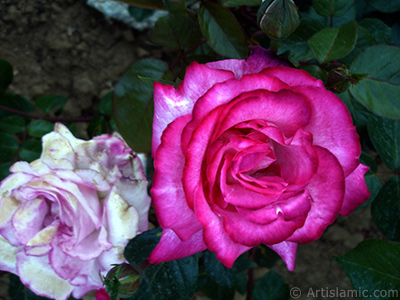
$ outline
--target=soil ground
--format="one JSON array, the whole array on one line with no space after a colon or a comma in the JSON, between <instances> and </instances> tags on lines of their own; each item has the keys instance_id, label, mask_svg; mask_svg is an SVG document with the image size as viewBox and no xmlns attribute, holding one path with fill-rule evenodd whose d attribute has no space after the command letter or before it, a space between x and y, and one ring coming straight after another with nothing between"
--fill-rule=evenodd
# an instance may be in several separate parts
<instances>
[{"instance_id":1,"label":"soil ground","mask_svg":"<svg viewBox=\"0 0 400 300\"><path fill-rule=\"evenodd\" d=\"M14 67L14 80L9 91L21 94L32 100L41 95L48 94L61 95L69 99L64 113L65 117L75 117L96 115L95 107L101 97L113 88L120 77L132 62L144 57L165 58L165 54L162 49L148 43L147 32L139 32L119 23L108 20L101 14L86 5L84 0L0 0L0 57L9 61ZM283 262L278 262L275 270L285 277L291 288L298 287L302 292L300 299L327 299L322 294L322 289L338 290L347 290L352 289L349 279L333 258L333 255L342 255L366 238L381 237L370 216L370 208L357 211L348 217L341 217L315 242L305 245L299 245L298 250L296 268L295 272L288 272ZM7 294L7 277L3 273L0 277L0 300L9 298ZM85 124L81 124L79 132L81 138L85 138ZM261 276L266 270L258 269L255 274ZM193 299L207 299L201 295L196 295ZM346 299L331 296L329 299ZM237 295L236 299L245 299L241 296Z\"/></svg>"}]
</instances>

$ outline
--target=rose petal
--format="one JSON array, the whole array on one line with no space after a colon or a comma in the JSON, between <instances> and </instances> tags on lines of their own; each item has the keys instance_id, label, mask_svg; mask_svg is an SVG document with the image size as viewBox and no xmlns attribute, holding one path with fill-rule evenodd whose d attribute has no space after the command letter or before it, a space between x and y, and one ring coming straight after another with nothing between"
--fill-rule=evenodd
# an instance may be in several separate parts
<instances>
[{"instance_id":1,"label":"rose petal","mask_svg":"<svg viewBox=\"0 0 400 300\"><path fill-rule=\"evenodd\" d=\"M269 50L259 47L255 47L251 49L251 53L249 57L246 61L244 60L231 59L223 60L212 62L207 63L206 65L214 69L226 70L230 70L234 73L236 78L239 79L245 74L251 74L258 73L263 69L272 67L276 66L287 65L287 63L279 59L275 53Z\"/></svg>"},{"instance_id":2,"label":"rose petal","mask_svg":"<svg viewBox=\"0 0 400 300\"><path fill-rule=\"evenodd\" d=\"M154 155L161 141L161 136L167 125L177 118L183 115L190 114L196 101L209 89L218 82L223 82L230 78L234 77L233 73L229 71L219 70L215 70L209 67L194 62L186 69L186 73L184 79L177 89L171 86L155 82L154 87L154 107L153 136L152 152L154 157Z\"/></svg>"},{"instance_id":3,"label":"rose petal","mask_svg":"<svg viewBox=\"0 0 400 300\"><path fill-rule=\"evenodd\" d=\"M114 187L111 191L108 197L104 202L104 210L107 222L108 232L108 240L114 247L118 246L124 248L130 239L136 236L138 229L139 216L137 211L136 211L135 207L131 206L117 193L117 189Z\"/></svg>"},{"instance_id":4,"label":"rose petal","mask_svg":"<svg viewBox=\"0 0 400 300\"><path fill-rule=\"evenodd\" d=\"M19 241L21 243L26 245L43 227L44 218L45 218L49 210L49 206L47 204L45 200L39 199L33 199L33 200L23 203L17 210L13 216L12 220L12 224L16 237Z\"/></svg>"},{"instance_id":5,"label":"rose petal","mask_svg":"<svg viewBox=\"0 0 400 300\"><path fill-rule=\"evenodd\" d=\"M288 86L276 78L257 74L243 76L240 81L234 78L221 83L216 84L211 88L198 100L193 108L193 118L191 122L189 122L184 131L182 137L182 144L187 145L191 138L193 132L206 117L219 106L232 102L233 104L244 99L251 97L254 93L259 94L255 91L261 90L264 91L277 92L288 87ZM233 100L238 97L240 98L237 100ZM256 118L250 118L249 121ZM235 122L237 124L241 121Z\"/></svg>"},{"instance_id":6,"label":"rose petal","mask_svg":"<svg viewBox=\"0 0 400 300\"><path fill-rule=\"evenodd\" d=\"M343 101L334 94L323 88L311 87L297 87L292 89L301 94L308 99L312 110L310 122L304 129L313 135L313 144L328 149L339 161L343 168L346 177L358 166L361 149L358 135L354 126L349 112Z\"/></svg>"},{"instance_id":7,"label":"rose petal","mask_svg":"<svg viewBox=\"0 0 400 300\"><path fill-rule=\"evenodd\" d=\"M10 272L18 275L16 267L17 257L18 247L16 247L9 243L9 241L2 236L0 234L0 270Z\"/></svg>"},{"instance_id":8,"label":"rose petal","mask_svg":"<svg viewBox=\"0 0 400 300\"><path fill-rule=\"evenodd\" d=\"M203 237L204 235L204 241L208 249L216 254L217 259L223 263L227 267L231 268L235 260L243 253L250 249L250 247L234 242L227 233L224 228L222 218L216 215L210 208L206 200L202 189L198 188L196 192L195 211L197 218L204 228Z\"/></svg>"},{"instance_id":9,"label":"rose petal","mask_svg":"<svg viewBox=\"0 0 400 300\"><path fill-rule=\"evenodd\" d=\"M67 281L59 277L54 271L50 265L49 260L47 256L27 256L24 251L19 251L17 255L17 266L18 274L23 284L33 291L35 294L49 298L63 300L67 299L72 292L73 288Z\"/></svg>"},{"instance_id":10,"label":"rose petal","mask_svg":"<svg viewBox=\"0 0 400 300\"><path fill-rule=\"evenodd\" d=\"M295 267L295 258L298 244L296 243L284 241L280 243L272 245L266 245L269 247L277 253L284 261L289 271L294 271Z\"/></svg>"},{"instance_id":11,"label":"rose petal","mask_svg":"<svg viewBox=\"0 0 400 300\"><path fill-rule=\"evenodd\" d=\"M370 168L362 164L360 164L346 179L345 183L346 185L345 195L342 207L340 211L340 214L347 216L359 206L363 203L369 199L370 193L367 186L364 177L364 175Z\"/></svg>"},{"instance_id":12,"label":"rose petal","mask_svg":"<svg viewBox=\"0 0 400 300\"><path fill-rule=\"evenodd\" d=\"M151 190L154 209L158 217L160 224L163 228L170 228L184 241L202 229L193 212L188 206L185 199L185 195L182 184L182 176L185 160L180 145L180 136L183 128L190 119L190 115L186 115L178 118L166 128L163 134L161 144L157 151L154 163L155 171L153 179L154 183Z\"/></svg>"},{"instance_id":13,"label":"rose petal","mask_svg":"<svg viewBox=\"0 0 400 300\"><path fill-rule=\"evenodd\" d=\"M280 80L286 84L292 87L301 86L313 86L323 88L325 89L322 81L317 79L304 70L296 69L288 67L282 67L278 66L276 67L268 68L262 71L261 74L274 77Z\"/></svg>"},{"instance_id":14,"label":"rose petal","mask_svg":"<svg viewBox=\"0 0 400 300\"><path fill-rule=\"evenodd\" d=\"M202 229L183 242L171 229L164 229L162 233L161 239L157 246L153 250L149 258L149 262L153 264L157 264L163 262L175 260L188 256L189 256L201 251L204 251L207 247L204 243L203 238L203 234Z\"/></svg>"},{"instance_id":15,"label":"rose petal","mask_svg":"<svg viewBox=\"0 0 400 300\"><path fill-rule=\"evenodd\" d=\"M19 201L13 197L2 197L4 198L0 198L0 228L4 228L9 225L9 223L12 218L14 214L17 210L20 204L20 201Z\"/></svg>"},{"instance_id":16,"label":"rose petal","mask_svg":"<svg viewBox=\"0 0 400 300\"><path fill-rule=\"evenodd\" d=\"M304 226L296 231L287 241L302 243L309 243L319 238L328 226L334 222L342 206L344 196L345 182L343 170L335 156L326 149L317 146L315 147L319 160L318 170L307 186L307 189L312 199L312 205Z\"/></svg>"}]
</instances>

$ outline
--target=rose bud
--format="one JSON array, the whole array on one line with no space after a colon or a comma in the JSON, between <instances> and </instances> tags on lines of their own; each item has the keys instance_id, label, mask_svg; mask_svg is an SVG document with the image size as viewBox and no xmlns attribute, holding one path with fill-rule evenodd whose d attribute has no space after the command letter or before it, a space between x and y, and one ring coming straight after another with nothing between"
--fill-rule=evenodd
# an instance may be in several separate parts
<instances>
[{"instance_id":1,"label":"rose bud","mask_svg":"<svg viewBox=\"0 0 400 300\"><path fill-rule=\"evenodd\" d=\"M300 22L298 11L297 7L293 1L294 0L265 0L261 5L258 11L257 18L259 26L264 33L271 39L276 40L282 40L288 37L299 26Z\"/></svg>"}]
</instances>

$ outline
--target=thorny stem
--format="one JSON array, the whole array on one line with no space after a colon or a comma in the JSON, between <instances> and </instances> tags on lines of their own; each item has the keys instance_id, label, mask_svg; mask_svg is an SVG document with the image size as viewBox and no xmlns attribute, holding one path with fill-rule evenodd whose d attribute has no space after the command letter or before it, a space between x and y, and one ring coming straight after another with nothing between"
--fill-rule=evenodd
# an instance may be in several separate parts
<instances>
[{"instance_id":1,"label":"thorny stem","mask_svg":"<svg viewBox=\"0 0 400 300\"><path fill-rule=\"evenodd\" d=\"M71 118L51 117L40 116L20 111L7 107L0 105L0 110L7 111L16 114L26 117L34 119L38 119L45 120L52 122L88 122L90 121L92 117Z\"/></svg>"},{"instance_id":2,"label":"thorny stem","mask_svg":"<svg viewBox=\"0 0 400 300\"><path fill-rule=\"evenodd\" d=\"M250 268L248 271L248 279L246 296L246 300L251 300L252 298L252 294L254 283L254 268ZM250 250L250 255L249 259L252 261L254 261L254 259L257 248L256 247Z\"/></svg>"}]
</instances>

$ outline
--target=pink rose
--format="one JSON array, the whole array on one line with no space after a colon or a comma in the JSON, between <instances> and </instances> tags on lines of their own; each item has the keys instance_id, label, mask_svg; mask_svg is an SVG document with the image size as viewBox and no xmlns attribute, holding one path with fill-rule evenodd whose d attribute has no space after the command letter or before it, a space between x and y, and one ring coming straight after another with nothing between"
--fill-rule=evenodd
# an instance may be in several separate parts
<instances>
[{"instance_id":1,"label":"pink rose","mask_svg":"<svg viewBox=\"0 0 400 300\"><path fill-rule=\"evenodd\" d=\"M0 270L8 271L20 276L21 281L38 295L58 299L67 299L72 292L74 297L79 299L89 291L101 288L103 284L99 275L105 275L112 265L124 262L123 252L127 242L140 232L147 230L147 216L150 200L147 194L147 184L140 160L125 144L123 140L117 136L103 135L88 141L78 140L62 124L56 124L55 131L43 136L43 150L41 158L29 164L25 162L18 162L11 167L12 174L3 181L0 186Z\"/></svg>"},{"instance_id":2,"label":"pink rose","mask_svg":"<svg viewBox=\"0 0 400 300\"><path fill-rule=\"evenodd\" d=\"M369 198L369 194L363 175L369 168L359 163L360 149L359 139L347 108L339 98L325 89L323 83L304 71L288 67L274 57L272 53L256 47L247 61L230 59L201 65L194 62L187 68L185 78L178 88L156 82L154 92L155 110L153 128L153 151L155 170L153 187L151 192L155 211L164 230L160 242L150 256L150 262L155 263L178 259L206 249L210 249L225 266L231 267L237 257L254 246L265 244L278 253L286 263L289 270L294 270L297 243L308 243L318 239L327 227L334 222L338 214L347 215Z\"/></svg>"}]
</instances>

